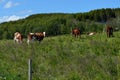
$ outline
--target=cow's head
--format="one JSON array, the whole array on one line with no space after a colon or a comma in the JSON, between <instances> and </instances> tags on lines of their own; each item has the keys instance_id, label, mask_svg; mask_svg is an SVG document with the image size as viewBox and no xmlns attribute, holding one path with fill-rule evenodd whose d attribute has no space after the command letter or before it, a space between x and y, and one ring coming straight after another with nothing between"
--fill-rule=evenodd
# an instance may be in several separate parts
<instances>
[{"instance_id":1,"label":"cow's head","mask_svg":"<svg viewBox=\"0 0 120 80\"><path fill-rule=\"evenodd\" d=\"M45 34L47 33L43 32L44 37L47 35Z\"/></svg>"}]
</instances>

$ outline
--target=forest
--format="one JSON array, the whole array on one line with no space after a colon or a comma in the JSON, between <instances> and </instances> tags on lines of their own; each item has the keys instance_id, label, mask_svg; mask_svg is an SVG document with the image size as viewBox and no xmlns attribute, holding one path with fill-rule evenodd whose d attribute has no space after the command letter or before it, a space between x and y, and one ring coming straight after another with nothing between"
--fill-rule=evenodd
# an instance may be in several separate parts
<instances>
[{"instance_id":1,"label":"forest","mask_svg":"<svg viewBox=\"0 0 120 80\"><path fill-rule=\"evenodd\" d=\"M92 10L88 12L80 13L47 13L33 14L23 19L18 20L16 21L12 21L0 23L0 39L13 39L13 34L17 31L21 33L24 37L27 37L28 33L33 32L41 32L45 31L48 37L49 36L53 36L66 34L70 34L72 29L76 27L81 29L79 30L81 30L83 34L87 32L93 31L96 32L101 32L105 29L106 25L110 25L111 26L116 30L116 29L119 30L120 26L120 8L108 8L104 9L104 8L102 9Z\"/></svg>"}]
</instances>

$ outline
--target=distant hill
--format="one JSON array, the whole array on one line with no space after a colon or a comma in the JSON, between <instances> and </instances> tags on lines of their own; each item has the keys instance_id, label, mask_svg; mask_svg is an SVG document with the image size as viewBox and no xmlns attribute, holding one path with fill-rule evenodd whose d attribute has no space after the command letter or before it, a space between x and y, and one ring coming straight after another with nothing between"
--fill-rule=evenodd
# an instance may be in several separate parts
<instances>
[{"instance_id":1,"label":"distant hill","mask_svg":"<svg viewBox=\"0 0 120 80\"><path fill-rule=\"evenodd\" d=\"M81 13L52 13L36 14L31 15L28 17L24 19L22 19L15 21L5 22L0 24L0 39L9 39L13 38L13 33L17 31L21 32L25 38L29 32L39 32L46 31L48 37L49 36L60 35L65 34L69 34L72 28L77 27L81 29L83 33L89 31L102 31L105 26L105 23L111 19L116 18L120 15L120 8L110 9L112 8L109 8L105 9L101 9L93 10L89 12Z\"/></svg>"}]
</instances>

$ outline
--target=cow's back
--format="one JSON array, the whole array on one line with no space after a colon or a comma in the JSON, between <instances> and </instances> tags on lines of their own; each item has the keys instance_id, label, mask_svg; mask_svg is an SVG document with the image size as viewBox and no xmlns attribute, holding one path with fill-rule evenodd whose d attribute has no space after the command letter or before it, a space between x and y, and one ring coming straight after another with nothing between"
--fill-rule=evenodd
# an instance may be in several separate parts
<instances>
[{"instance_id":1,"label":"cow's back","mask_svg":"<svg viewBox=\"0 0 120 80\"><path fill-rule=\"evenodd\" d=\"M72 30L72 33L76 38L79 34L80 36L80 30L77 28Z\"/></svg>"},{"instance_id":2,"label":"cow's back","mask_svg":"<svg viewBox=\"0 0 120 80\"><path fill-rule=\"evenodd\" d=\"M35 33L30 33L28 36L28 40L27 41L28 45L32 40L38 40L40 43L41 39L42 41L45 36L45 32L41 33L42 32L37 32Z\"/></svg>"}]
</instances>

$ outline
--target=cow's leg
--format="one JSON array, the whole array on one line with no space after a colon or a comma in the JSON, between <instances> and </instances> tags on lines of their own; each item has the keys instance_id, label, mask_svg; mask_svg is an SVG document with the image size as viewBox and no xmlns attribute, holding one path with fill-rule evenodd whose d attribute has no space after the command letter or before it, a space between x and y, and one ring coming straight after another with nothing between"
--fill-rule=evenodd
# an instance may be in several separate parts
<instances>
[{"instance_id":1,"label":"cow's leg","mask_svg":"<svg viewBox=\"0 0 120 80\"><path fill-rule=\"evenodd\" d=\"M107 37L109 37L109 32L107 32Z\"/></svg>"},{"instance_id":2,"label":"cow's leg","mask_svg":"<svg viewBox=\"0 0 120 80\"><path fill-rule=\"evenodd\" d=\"M108 37L110 37L110 35L112 34L108 33Z\"/></svg>"},{"instance_id":3,"label":"cow's leg","mask_svg":"<svg viewBox=\"0 0 120 80\"><path fill-rule=\"evenodd\" d=\"M111 31L110 36L113 37L113 32L112 33Z\"/></svg>"},{"instance_id":4,"label":"cow's leg","mask_svg":"<svg viewBox=\"0 0 120 80\"><path fill-rule=\"evenodd\" d=\"M77 37L78 39L78 35L76 35Z\"/></svg>"},{"instance_id":5,"label":"cow's leg","mask_svg":"<svg viewBox=\"0 0 120 80\"><path fill-rule=\"evenodd\" d=\"M16 43L16 40L14 38L14 43Z\"/></svg>"},{"instance_id":6,"label":"cow's leg","mask_svg":"<svg viewBox=\"0 0 120 80\"><path fill-rule=\"evenodd\" d=\"M27 42L28 46L30 44L30 40L28 38Z\"/></svg>"},{"instance_id":7,"label":"cow's leg","mask_svg":"<svg viewBox=\"0 0 120 80\"><path fill-rule=\"evenodd\" d=\"M14 37L14 43L16 43L16 37Z\"/></svg>"},{"instance_id":8,"label":"cow's leg","mask_svg":"<svg viewBox=\"0 0 120 80\"><path fill-rule=\"evenodd\" d=\"M77 37L76 33L75 36L76 37Z\"/></svg>"},{"instance_id":9,"label":"cow's leg","mask_svg":"<svg viewBox=\"0 0 120 80\"><path fill-rule=\"evenodd\" d=\"M40 39L39 40L38 39L39 45L41 40Z\"/></svg>"},{"instance_id":10,"label":"cow's leg","mask_svg":"<svg viewBox=\"0 0 120 80\"><path fill-rule=\"evenodd\" d=\"M80 37L81 39L81 35L79 35Z\"/></svg>"},{"instance_id":11,"label":"cow's leg","mask_svg":"<svg viewBox=\"0 0 120 80\"><path fill-rule=\"evenodd\" d=\"M19 40L17 39L14 40L15 43L19 43Z\"/></svg>"},{"instance_id":12,"label":"cow's leg","mask_svg":"<svg viewBox=\"0 0 120 80\"><path fill-rule=\"evenodd\" d=\"M22 40L20 40L20 43L22 43Z\"/></svg>"},{"instance_id":13,"label":"cow's leg","mask_svg":"<svg viewBox=\"0 0 120 80\"><path fill-rule=\"evenodd\" d=\"M111 33L112 37L114 37L113 33Z\"/></svg>"}]
</instances>

